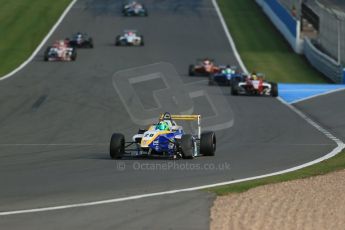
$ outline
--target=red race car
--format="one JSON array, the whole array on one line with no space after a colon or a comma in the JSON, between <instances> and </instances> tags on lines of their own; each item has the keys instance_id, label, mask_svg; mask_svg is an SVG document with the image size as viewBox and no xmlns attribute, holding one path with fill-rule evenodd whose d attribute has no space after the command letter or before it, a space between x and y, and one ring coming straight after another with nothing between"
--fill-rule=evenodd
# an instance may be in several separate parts
<instances>
[{"instance_id":1,"label":"red race car","mask_svg":"<svg viewBox=\"0 0 345 230\"><path fill-rule=\"evenodd\" d=\"M76 49L70 46L68 41L62 40L58 40L60 41L56 41L52 46L47 47L47 48L44 55L44 60L47 61L75 61L77 56Z\"/></svg>"},{"instance_id":2,"label":"red race car","mask_svg":"<svg viewBox=\"0 0 345 230\"><path fill-rule=\"evenodd\" d=\"M221 67L215 64L213 60L208 58L204 58L206 59L199 60L198 59L197 64L193 65L193 64L189 66L189 76L208 76L215 73L219 72L221 69Z\"/></svg>"},{"instance_id":3,"label":"red race car","mask_svg":"<svg viewBox=\"0 0 345 230\"><path fill-rule=\"evenodd\" d=\"M277 97L278 95L278 88L277 83L264 81L266 80L263 74L259 74L253 73L252 74L248 74L242 81L238 81L235 83L231 85L231 94L234 95L257 95Z\"/></svg>"}]
</instances>

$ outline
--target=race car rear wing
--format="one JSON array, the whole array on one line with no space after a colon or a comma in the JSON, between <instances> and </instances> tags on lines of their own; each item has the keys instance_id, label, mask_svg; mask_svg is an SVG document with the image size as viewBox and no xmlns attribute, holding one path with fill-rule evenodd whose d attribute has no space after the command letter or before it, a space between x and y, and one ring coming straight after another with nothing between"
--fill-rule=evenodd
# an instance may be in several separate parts
<instances>
[{"instance_id":1,"label":"race car rear wing","mask_svg":"<svg viewBox=\"0 0 345 230\"><path fill-rule=\"evenodd\" d=\"M201 115L174 115L166 113L160 115L160 120L170 119L175 120L192 121L197 121L198 129L198 137L200 140L201 134Z\"/></svg>"}]
</instances>

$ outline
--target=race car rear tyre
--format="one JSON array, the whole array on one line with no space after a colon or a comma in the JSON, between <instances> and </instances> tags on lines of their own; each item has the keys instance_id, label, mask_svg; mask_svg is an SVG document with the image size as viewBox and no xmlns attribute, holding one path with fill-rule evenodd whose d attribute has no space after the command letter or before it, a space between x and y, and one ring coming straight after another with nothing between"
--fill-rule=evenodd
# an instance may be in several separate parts
<instances>
[{"instance_id":1,"label":"race car rear tyre","mask_svg":"<svg viewBox=\"0 0 345 230\"><path fill-rule=\"evenodd\" d=\"M271 96L273 97L277 97L278 95L278 88L277 83L271 83Z\"/></svg>"},{"instance_id":2,"label":"race car rear tyre","mask_svg":"<svg viewBox=\"0 0 345 230\"><path fill-rule=\"evenodd\" d=\"M144 46L144 36L140 36L141 39L140 46Z\"/></svg>"},{"instance_id":3,"label":"race car rear tyre","mask_svg":"<svg viewBox=\"0 0 345 230\"><path fill-rule=\"evenodd\" d=\"M212 76L209 76L209 78L208 85L212 86L215 85L215 82Z\"/></svg>"},{"instance_id":4,"label":"race car rear tyre","mask_svg":"<svg viewBox=\"0 0 345 230\"><path fill-rule=\"evenodd\" d=\"M118 159L122 158L123 155L125 151L125 139L123 134L118 133L114 133L111 138L110 145L110 157L113 159Z\"/></svg>"},{"instance_id":5,"label":"race car rear tyre","mask_svg":"<svg viewBox=\"0 0 345 230\"><path fill-rule=\"evenodd\" d=\"M76 49L73 49L71 56L71 60L74 61L76 60L77 56L77 54Z\"/></svg>"},{"instance_id":6,"label":"race car rear tyre","mask_svg":"<svg viewBox=\"0 0 345 230\"><path fill-rule=\"evenodd\" d=\"M194 65L190 65L189 68L189 76L194 76L195 74L194 69Z\"/></svg>"},{"instance_id":7,"label":"race car rear tyre","mask_svg":"<svg viewBox=\"0 0 345 230\"><path fill-rule=\"evenodd\" d=\"M194 149L194 144L192 135L188 134L186 134L182 136L180 144L182 151L182 155L184 159L191 159L195 156L193 155Z\"/></svg>"},{"instance_id":8,"label":"race car rear tyre","mask_svg":"<svg viewBox=\"0 0 345 230\"><path fill-rule=\"evenodd\" d=\"M231 85L231 95L236 95L234 96L238 95L238 83L237 82L233 82Z\"/></svg>"},{"instance_id":9,"label":"race car rear tyre","mask_svg":"<svg viewBox=\"0 0 345 230\"><path fill-rule=\"evenodd\" d=\"M216 147L216 137L214 132L205 132L201 134L200 145L200 154L206 156L213 156L215 155Z\"/></svg>"},{"instance_id":10,"label":"race car rear tyre","mask_svg":"<svg viewBox=\"0 0 345 230\"><path fill-rule=\"evenodd\" d=\"M93 39L91 38L90 37L88 47L90 48L94 48Z\"/></svg>"}]
</instances>

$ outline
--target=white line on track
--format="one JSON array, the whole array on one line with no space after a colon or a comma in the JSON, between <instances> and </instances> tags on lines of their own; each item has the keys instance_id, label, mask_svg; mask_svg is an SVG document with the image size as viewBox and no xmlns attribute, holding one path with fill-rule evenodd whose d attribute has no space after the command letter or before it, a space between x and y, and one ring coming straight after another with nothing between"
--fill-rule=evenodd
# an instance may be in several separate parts
<instances>
[{"instance_id":1,"label":"white line on track","mask_svg":"<svg viewBox=\"0 0 345 230\"><path fill-rule=\"evenodd\" d=\"M296 113L307 122L335 142L338 145L331 152L327 154L322 157L301 165L273 173L253 177L230 181L188 188L165 191L160 192L137 195L130 196L126 197L103 200L98 201L88 202L73 204L48 207L37 208L20 210L10 211L6 211L0 212L0 216L5 216L9 215L33 213L50 211L66 209L82 207L99 205L106 204L115 203L133 200L145 198L185 192L193 191L231 184L252 180L278 175L298 170L315 164L330 158L336 155L340 152L345 148L345 144L339 139L333 135L293 106L288 104L281 100L280 101ZM212 2L222 23L224 30L227 31L227 27L217 4L216 0L212 0ZM244 68L242 69L246 70L237 51L235 46L231 44L232 47L239 62ZM231 37L228 37L230 43L234 43ZM227 32L227 37L231 34Z\"/></svg>"},{"instance_id":2,"label":"white line on track","mask_svg":"<svg viewBox=\"0 0 345 230\"><path fill-rule=\"evenodd\" d=\"M77 1L78 0L73 0L64 11L58 20L48 33L35 50L28 59L24 62L18 67L9 73L0 78L0 82L2 80L4 80L12 76L21 70L28 64L29 64L41 49L50 37L61 23L68 13L72 8Z\"/></svg>"},{"instance_id":3,"label":"white line on track","mask_svg":"<svg viewBox=\"0 0 345 230\"><path fill-rule=\"evenodd\" d=\"M234 41L226 24L224 17L223 17L219 7L216 1L217 0L212 0L213 5L219 18L222 25L224 31L231 47L234 52L236 58L239 63L239 64L241 68L244 72L248 72L248 71L241 58L238 52Z\"/></svg>"}]
</instances>

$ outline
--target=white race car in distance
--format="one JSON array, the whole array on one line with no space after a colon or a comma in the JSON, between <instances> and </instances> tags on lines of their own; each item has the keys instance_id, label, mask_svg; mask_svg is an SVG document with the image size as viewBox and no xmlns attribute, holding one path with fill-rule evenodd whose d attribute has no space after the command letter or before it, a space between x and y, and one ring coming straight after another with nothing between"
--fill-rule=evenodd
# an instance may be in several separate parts
<instances>
[{"instance_id":1,"label":"white race car in distance","mask_svg":"<svg viewBox=\"0 0 345 230\"><path fill-rule=\"evenodd\" d=\"M144 40L142 35L138 35L138 33L134 30L126 30L123 35L118 35L115 40L115 45L118 46L143 46L144 44Z\"/></svg>"}]
</instances>

